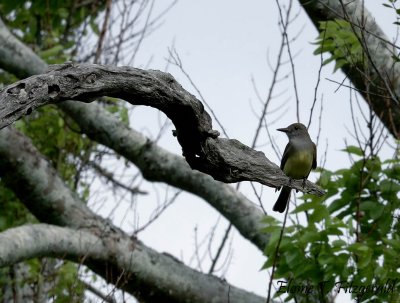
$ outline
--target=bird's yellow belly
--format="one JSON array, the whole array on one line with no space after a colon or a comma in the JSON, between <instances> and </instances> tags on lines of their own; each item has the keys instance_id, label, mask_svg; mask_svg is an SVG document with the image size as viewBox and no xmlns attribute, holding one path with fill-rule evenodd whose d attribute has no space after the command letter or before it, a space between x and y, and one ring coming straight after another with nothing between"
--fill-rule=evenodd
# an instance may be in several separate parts
<instances>
[{"instance_id":1,"label":"bird's yellow belly","mask_svg":"<svg viewBox=\"0 0 400 303\"><path fill-rule=\"evenodd\" d=\"M286 175L294 179L302 179L308 176L311 170L313 161L313 155L309 152L297 152L297 153L288 157L283 170Z\"/></svg>"}]
</instances>

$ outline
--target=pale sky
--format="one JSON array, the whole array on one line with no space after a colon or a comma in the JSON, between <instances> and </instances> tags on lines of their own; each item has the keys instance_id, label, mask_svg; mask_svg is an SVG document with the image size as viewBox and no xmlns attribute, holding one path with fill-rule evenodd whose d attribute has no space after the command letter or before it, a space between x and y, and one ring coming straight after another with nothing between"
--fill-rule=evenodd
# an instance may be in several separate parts
<instances>
[{"instance_id":1,"label":"pale sky","mask_svg":"<svg viewBox=\"0 0 400 303\"><path fill-rule=\"evenodd\" d=\"M280 41L278 9L275 1L257 0L248 2L227 0L211 1L182 0L165 16L163 25L144 41L135 62L135 67L165 70L168 48L174 44L186 70L231 137L237 139L250 146L258 121L254 113L260 114L260 107L251 80L252 76L261 95L265 99L273 76L266 58L274 65ZM140 235L140 239L147 245L161 252L166 251L188 263L194 251L194 226L200 238L207 235L219 216L207 203L190 194L183 194L153 225ZM323 67L317 98L317 110L314 115L310 129L311 138L316 141L320 101L323 96L322 130L318 150L320 156L328 148L326 165L327 169L338 169L348 164L347 155L340 151L345 147L344 141L353 142L346 129L352 129L348 89L341 89L336 93L337 84L329 82L326 78L341 82L345 76L339 71L333 74L333 64ZM293 1L293 16L298 14L289 29L289 37L296 40L291 43L292 54L296 54L294 59L299 97L301 104L301 122L307 124L320 64L320 57L312 54L316 47L313 43L318 35L316 29L298 3ZM234 231L232 240L233 259L225 278L230 283L263 296L267 295L268 276L266 271L259 271L265 260L258 249ZM276 109L285 102L282 109L269 116L270 130L281 150L283 150L288 138L274 129L295 123L295 96L290 73L288 78L280 82L275 91L276 98L272 101L271 109ZM142 107L134 109L131 119L131 126L149 136L155 136L159 127L160 114L154 109ZM394 13L380 4L384 1L366 0L365 4L391 39L396 30L392 24L395 20ZM153 194L146 198L139 198L137 206L142 223L150 212L149 205L153 205L157 195ZM168 130L158 144L171 151L181 155L181 148ZM257 148L278 165L280 161L271 148L266 135L259 139ZM272 188L263 188L264 206L269 214L278 195ZM196 92L181 72L170 65L167 70L189 91L197 96ZM227 226L226 219L221 218L216 233L220 238ZM255 202L251 187L245 182L240 189ZM125 230L131 229L132 220L124 219ZM151 185L144 183L143 187L150 191L154 190ZM161 9L162 1L156 1L156 9ZM114 218L117 225L121 218L117 213ZM287 63L282 69L288 72L290 67ZM279 1L284 6L290 1ZM284 216L275 214L281 221ZM310 176L311 181L315 181L315 176ZM217 239L214 248L220 243ZM214 128L219 128L214 121ZM208 268L206 260L204 268Z\"/></svg>"}]
</instances>

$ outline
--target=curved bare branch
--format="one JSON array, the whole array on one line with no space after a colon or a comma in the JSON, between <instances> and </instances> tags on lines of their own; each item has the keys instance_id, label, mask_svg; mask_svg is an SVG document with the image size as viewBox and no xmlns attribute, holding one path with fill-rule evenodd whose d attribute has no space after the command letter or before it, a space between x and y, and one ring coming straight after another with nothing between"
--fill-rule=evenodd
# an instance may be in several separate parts
<instances>
[{"instance_id":1,"label":"curved bare branch","mask_svg":"<svg viewBox=\"0 0 400 303\"><path fill-rule=\"evenodd\" d=\"M115 233L96 235L87 231L77 230L45 224L36 224L12 228L0 233L0 267L11 265L21 261L37 257L53 257L64 258L85 264L99 271L101 267L101 275L118 286L129 291L138 298L154 302L167 302L172 299L176 302L226 302L229 295L229 302L265 302L264 298L258 296L229 285L224 281L215 277L203 274L187 267L168 255L160 254L146 247L137 240Z\"/></svg>"},{"instance_id":2,"label":"curved bare branch","mask_svg":"<svg viewBox=\"0 0 400 303\"><path fill-rule=\"evenodd\" d=\"M283 173L277 165L268 160L262 152L253 149L233 139L218 139L219 132L213 130L211 118L204 108L201 102L183 88L170 74L154 70L145 71L135 68L106 66L90 64L76 64L68 63L52 66L48 72L43 74L29 77L6 87L0 93L0 128L8 125L25 114L29 114L38 107L51 103L58 103L68 100L77 100L89 102L101 96L109 96L123 99L134 105L147 105L163 111L172 121L176 128L175 134L182 148L184 156L192 169L196 169L210 175L215 179L227 183L243 181L254 181L272 187L289 186L307 193L318 195L323 195L324 191L309 181L304 189L301 180L293 182Z\"/></svg>"}]
</instances>

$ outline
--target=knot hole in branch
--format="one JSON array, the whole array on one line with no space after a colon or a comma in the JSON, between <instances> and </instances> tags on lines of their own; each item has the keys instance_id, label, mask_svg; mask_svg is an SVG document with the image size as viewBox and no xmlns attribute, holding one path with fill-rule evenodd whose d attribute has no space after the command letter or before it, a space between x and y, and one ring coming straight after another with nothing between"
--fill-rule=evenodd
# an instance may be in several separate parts
<instances>
[{"instance_id":1,"label":"knot hole in branch","mask_svg":"<svg viewBox=\"0 0 400 303\"><path fill-rule=\"evenodd\" d=\"M48 86L48 94L50 98L54 98L57 97L57 96L61 90L60 91L60 87L56 84L53 84Z\"/></svg>"},{"instance_id":2,"label":"knot hole in branch","mask_svg":"<svg viewBox=\"0 0 400 303\"><path fill-rule=\"evenodd\" d=\"M9 94L15 95L19 95L21 91L21 90L25 90L25 83L22 82L15 86L8 89L7 92Z\"/></svg>"},{"instance_id":3,"label":"knot hole in branch","mask_svg":"<svg viewBox=\"0 0 400 303\"><path fill-rule=\"evenodd\" d=\"M90 74L86 77L85 82L89 84L92 84L96 82L97 77L95 73L92 73Z\"/></svg>"}]
</instances>

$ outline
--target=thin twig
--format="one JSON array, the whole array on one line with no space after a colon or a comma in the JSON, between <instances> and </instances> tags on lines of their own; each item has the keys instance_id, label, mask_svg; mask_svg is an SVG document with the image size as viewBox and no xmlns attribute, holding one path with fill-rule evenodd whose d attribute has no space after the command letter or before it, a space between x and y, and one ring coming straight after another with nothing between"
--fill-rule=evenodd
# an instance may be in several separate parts
<instances>
[{"instance_id":1,"label":"thin twig","mask_svg":"<svg viewBox=\"0 0 400 303\"><path fill-rule=\"evenodd\" d=\"M285 227L289 210L290 207L289 206L290 203L288 203L286 210L284 219L282 227L280 233L280 235L275 252L273 264L268 289L268 294L267 298L266 303L269 303L270 301L271 295L272 283L274 276L275 270L277 263L279 248L282 240Z\"/></svg>"},{"instance_id":2,"label":"thin twig","mask_svg":"<svg viewBox=\"0 0 400 303\"><path fill-rule=\"evenodd\" d=\"M168 49L169 54L169 58L166 61L178 67L188 80L194 89L195 89L201 100L205 105L206 107L210 112L212 116L221 129L226 138L230 138L229 137L224 127L211 107L207 102L203 96L200 90L196 85L190 76L186 71L183 66L183 64L176 49L173 47L172 49Z\"/></svg>"},{"instance_id":3,"label":"thin twig","mask_svg":"<svg viewBox=\"0 0 400 303\"><path fill-rule=\"evenodd\" d=\"M213 258L212 263L208 272L208 274L212 274L213 273L218 260L221 255L223 249L230 233L232 226L232 225L230 222L227 228L216 253L215 258Z\"/></svg>"},{"instance_id":4,"label":"thin twig","mask_svg":"<svg viewBox=\"0 0 400 303\"><path fill-rule=\"evenodd\" d=\"M286 30L282 33L286 41L286 45L290 61L293 79L293 83L296 100L296 111L297 121L300 122L300 115L299 110L300 100L298 95L297 84L295 69L292 53L291 52L290 43L287 31ZM282 10L280 5L279 0L275 0L278 7L280 18L283 24L283 17ZM287 8L287 13L288 15L290 11L292 6L292 0L290 0L288 10Z\"/></svg>"},{"instance_id":5,"label":"thin twig","mask_svg":"<svg viewBox=\"0 0 400 303\"><path fill-rule=\"evenodd\" d=\"M99 61L100 56L102 52L102 47L104 42L105 36L107 30L107 26L109 19L111 8L111 6L112 0L107 0L106 3L105 17L104 18L102 29L99 36L98 43L94 60L94 63L98 63Z\"/></svg>"},{"instance_id":6,"label":"thin twig","mask_svg":"<svg viewBox=\"0 0 400 303\"><path fill-rule=\"evenodd\" d=\"M161 206L156 208L155 210L151 215L148 221L140 227L138 227L135 231L135 235L136 235L147 228L150 225L157 219L158 219L163 212L171 205L173 204L181 193L183 191L177 191L170 200L166 202L162 205Z\"/></svg>"},{"instance_id":7,"label":"thin twig","mask_svg":"<svg viewBox=\"0 0 400 303\"><path fill-rule=\"evenodd\" d=\"M82 280L80 282L83 284L86 289L98 297L104 302L109 303L117 303L117 302L114 297L109 294L105 294L100 291L95 287L94 287L90 284Z\"/></svg>"}]
</instances>

